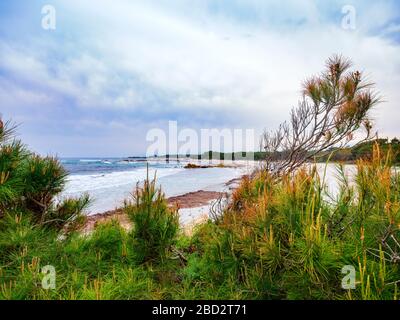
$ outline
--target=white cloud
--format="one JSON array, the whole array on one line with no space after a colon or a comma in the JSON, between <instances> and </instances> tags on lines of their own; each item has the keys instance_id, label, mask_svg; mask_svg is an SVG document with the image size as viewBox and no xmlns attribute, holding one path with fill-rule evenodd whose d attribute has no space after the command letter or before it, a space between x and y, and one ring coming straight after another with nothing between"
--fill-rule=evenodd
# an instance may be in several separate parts
<instances>
[{"instance_id":1,"label":"white cloud","mask_svg":"<svg viewBox=\"0 0 400 320\"><path fill-rule=\"evenodd\" d=\"M234 1L235 5L253 8L260 21L252 23L240 16L226 15L222 7L221 13L210 14L206 2L195 1L189 5L181 1L141 2L115 1L111 4L102 0L95 3L84 1L56 5L59 17L58 34L54 34L50 43L31 42L32 46L22 47L4 41L0 46L0 67L19 78L27 80L36 88L38 97L48 96L48 105L60 96L71 98L81 110L149 113L153 121L170 114L194 114L199 121L199 126L207 126L207 121L213 113L226 116L221 118L221 127L238 123L258 129L276 126L288 117L290 109L298 103L301 82L307 77L320 71L326 58L335 53L341 53L353 59L357 67L366 71L375 82L387 102L374 113L379 128L383 134L399 135L397 121L400 117L397 102L400 98L397 87L400 79L400 48L398 44L376 33L375 29L386 25L395 15L390 5L356 2L358 28L354 31L342 30L340 20L327 20L326 10L340 13L341 6L339 1L336 9L321 7L321 3L290 1L284 6L262 1ZM63 59L52 59L51 54L55 52ZM290 28L284 22L291 18ZM292 22L300 21L297 27ZM122 126L119 130L128 130ZM68 37L64 36L68 29Z\"/></svg>"}]
</instances>

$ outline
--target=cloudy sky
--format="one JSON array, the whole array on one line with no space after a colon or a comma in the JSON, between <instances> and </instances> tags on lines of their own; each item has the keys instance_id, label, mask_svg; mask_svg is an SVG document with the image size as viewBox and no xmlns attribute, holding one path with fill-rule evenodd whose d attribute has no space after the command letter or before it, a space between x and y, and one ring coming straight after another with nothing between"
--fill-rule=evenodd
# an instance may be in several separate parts
<instances>
[{"instance_id":1,"label":"cloudy sky","mask_svg":"<svg viewBox=\"0 0 400 320\"><path fill-rule=\"evenodd\" d=\"M330 55L340 53L352 59L356 68L364 71L375 83L386 102L377 107L373 114L380 136L400 136L400 89L400 1L353 0L334 1L205 0L155 0L137 1L109 0L43 1L5 0L0 2L0 113L6 118L20 124L20 137L34 150L42 154L89 157L143 155L149 143L145 139L149 128L167 128L169 120L178 121L178 128L208 128L253 129L260 134L264 128L274 128L288 117L290 109L297 104L300 93L300 85L305 78L319 72ZM51 4L56 10L56 30L42 29L42 6ZM356 12L355 29L342 28L343 8L346 4L353 6Z\"/></svg>"}]
</instances>

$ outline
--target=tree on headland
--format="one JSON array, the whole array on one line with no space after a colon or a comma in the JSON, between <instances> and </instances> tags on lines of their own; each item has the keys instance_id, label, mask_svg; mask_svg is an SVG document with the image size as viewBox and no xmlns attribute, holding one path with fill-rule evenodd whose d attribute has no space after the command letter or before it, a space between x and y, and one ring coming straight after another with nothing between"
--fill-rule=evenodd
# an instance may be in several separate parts
<instances>
[{"instance_id":1,"label":"tree on headland","mask_svg":"<svg viewBox=\"0 0 400 320\"><path fill-rule=\"evenodd\" d=\"M326 61L326 70L320 75L309 78L303 85L303 96L297 108L292 109L290 121L282 123L275 132L265 131L262 138L261 145L266 153L265 169L275 175L279 175L291 172L308 161L313 159L324 151L334 147L342 148L355 139L355 133L364 127L365 133L362 142L371 139L371 132L372 126L369 114L372 108L380 102L379 96L373 89L374 84L367 81L361 72L350 70L352 64L350 60L338 55L334 55Z\"/></svg>"}]
</instances>

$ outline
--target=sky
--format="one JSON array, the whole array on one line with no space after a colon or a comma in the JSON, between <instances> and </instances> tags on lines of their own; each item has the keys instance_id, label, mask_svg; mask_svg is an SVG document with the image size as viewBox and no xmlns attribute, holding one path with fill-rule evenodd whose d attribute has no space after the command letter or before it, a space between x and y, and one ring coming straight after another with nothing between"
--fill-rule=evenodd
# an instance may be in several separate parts
<instances>
[{"instance_id":1,"label":"sky","mask_svg":"<svg viewBox=\"0 0 400 320\"><path fill-rule=\"evenodd\" d=\"M0 112L4 119L10 119L19 125L19 137L33 150L44 155L49 154L64 157L111 157L144 155L149 145L146 136L149 130L156 128L167 130L169 121L176 121L179 129L189 128L199 130L205 128L254 129L257 137L265 129L273 129L288 118L291 108L297 105L301 91L301 83L307 78L322 71L326 59L333 54L341 54L353 60L355 68L361 70L374 82L384 100L372 113L374 123L381 137L400 136L400 89L400 2L395 0L314 1L304 0L271 1L263 0L148 0L144 1L102 0L37 1L5 0L0 2ZM47 16L41 12L44 5L54 6L56 17L55 29L42 28L42 20ZM354 28L344 28L341 21L349 15L344 6L353 6L355 15Z\"/></svg>"}]
</instances>

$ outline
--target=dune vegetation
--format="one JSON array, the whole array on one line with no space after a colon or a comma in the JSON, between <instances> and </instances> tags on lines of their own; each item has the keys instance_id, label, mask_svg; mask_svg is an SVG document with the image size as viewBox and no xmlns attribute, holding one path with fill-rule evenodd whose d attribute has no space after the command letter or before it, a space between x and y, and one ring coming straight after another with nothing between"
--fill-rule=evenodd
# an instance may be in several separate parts
<instances>
[{"instance_id":1,"label":"dune vegetation","mask_svg":"<svg viewBox=\"0 0 400 320\"><path fill-rule=\"evenodd\" d=\"M393 163L394 156L391 147L383 150L375 143L371 156L356 161L356 172L351 180L345 173L343 165L337 164L338 192L331 195L326 187L326 175L318 173L315 166L298 166L289 161L289 166L296 166L296 170L288 170L282 157L255 171L251 177L244 178L232 195L228 205L213 215L212 219L197 226L192 235L187 236L180 229L177 210L169 207L161 190L157 189L155 181L148 178L125 203L124 209L132 222L133 228L127 231L116 221L99 224L91 234L83 234L79 230L85 219L85 210L91 201L87 195L77 199L57 199L67 180L67 174L57 159L33 154L15 137L15 128L10 122L0 123L0 299L342 299L399 299L398 286L400 282L400 175ZM331 75L338 78L327 78L325 82L307 82L315 104L331 103L330 95L340 95L333 89L340 88L346 95L340 105L329 110L337 115L332 121L331 135L341 137L359 128L365 122L368 110L374 103L364 91L358 97L355 88L359 83L359 75L341 82L337 69L331 68ZM45 266L53 266L55 273L55 287L47 288L48 275ZM301 148L291 153L301 162L306 160ZM277 160L279 164L278 171L266 170ZM319 140L323 147L330 148L330 142ZM354 282L349 276L353 269L355 277ZM317 139L330 139L326 136Z\"/></svg>"}]
</instances>

